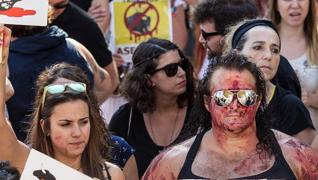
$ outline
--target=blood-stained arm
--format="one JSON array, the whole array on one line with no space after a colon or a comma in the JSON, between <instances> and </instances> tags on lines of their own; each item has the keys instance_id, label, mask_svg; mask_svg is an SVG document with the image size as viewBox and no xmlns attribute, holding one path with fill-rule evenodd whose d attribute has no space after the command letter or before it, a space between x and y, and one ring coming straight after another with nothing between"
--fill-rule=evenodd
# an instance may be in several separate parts
<instances>
[{"instance_id":1,"label":"blood-stained arm","mask_svg":"<svg viewBox=\"0 0 318 180\"><path fill-rule=\"evenodd\" d=\"M174 146L159 154L152 162L144 174L142 179L145 180L151 180L160 179L169 180L173 180L177 179L185 160L187 154L190 147L193 142L193 138L191 139L186 141L176 146Z\"/></svg>"},{"instance_id":2,"label":"blood-stained arm","mask_svg":"<svg viewBox=\"0 0 318 180\"><path fill-rule=\"evenodd\" d=\"M281 146L284 156L289 165L298 179L318 179L318 153L314 151L314 150L307 145L292 137L290 137L286 135L281 135L280 138L279 142Z\"/></svg>"},{"instance_id":3,"label":"blood-stained arm","mask_svg":"<svg viewBox=\"0 0 318 180\"><path fill-rule=\"evenodd\" d=\"M1 58L0 59L0 133L1 131L0 140L0 160L6 160L10 161L11 165L17 168L21 174L23 170L30 150L26 145L19 141L18 141L9 121L6 119L5 114L6 80L7 63L8 59L9 52L9 48L11 36L11 31L7 27L0 25L0 33L3 38L1 38L0 43Z\"/></svg>"},{"instance_id":4,"label":"blood-stained arm","mask_svg":"<svg viewBox=\"0 0 318 180\"><path fill-rule=\"evenodd\" d=\"M145 173L142 178L144 180L154 180L158 179L173 180L177 179L178 174L176 174L171 166L173 166L173 161L169 160L168 156L169 156L167 152L162 152L164 153L161 153L155 158L147 169Z\"/></svg>"}]
</instances>

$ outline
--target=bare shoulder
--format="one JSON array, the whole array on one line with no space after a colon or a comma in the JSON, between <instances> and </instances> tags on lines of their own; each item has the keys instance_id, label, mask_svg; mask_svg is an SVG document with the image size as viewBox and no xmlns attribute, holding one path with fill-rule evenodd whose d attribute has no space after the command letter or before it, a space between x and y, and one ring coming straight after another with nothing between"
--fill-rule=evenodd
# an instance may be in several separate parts
<instances>
[{"instance_id":1,"label":"bare shoulder","mask_svg":"<svg viewBox=\"0 0 318 180\"><path fill-rule=\"evenodd\" d=\"M316 152L307 145L301 142L297 139L281 132L275 131L274 132L276 137L282 150L284 157L296 176L297 176L297 179L318 179L318 153Z\"/></svg>"},{"instance_id":2,"label":"bare shoulder","mask_svg":"<svg viewBox=\"0 0 318 180\"><path fill-rule=\"evenodd\" d=\"M147 180L150 179L167 179L165 180L173 179L177 179L179 173L183 165L188 152L195 138L196 137L194 137L177 145L173 146L162 152L154 159L148 168L143 177L143 179Z\"/></svg>"},{"instance_id":3,"label":"bare shoulder","mask_svg":"<svg viewBox=\"0 0 318 180\"><path fill-rule=\"evenodd\" d=\"M116 165L109 162L106 162L108 168L109 168L108 170L112 179L120 180L124 180L125 178L125 177L121 169L117 166Z\"/></svg>"}]
</instances>

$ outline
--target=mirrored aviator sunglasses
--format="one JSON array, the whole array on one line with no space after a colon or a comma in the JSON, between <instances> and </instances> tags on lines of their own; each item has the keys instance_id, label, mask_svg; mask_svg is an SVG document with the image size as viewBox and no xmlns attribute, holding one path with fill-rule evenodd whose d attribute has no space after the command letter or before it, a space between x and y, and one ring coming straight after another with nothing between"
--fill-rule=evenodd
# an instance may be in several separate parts
<instances>
[{"instance_id":1,"label":"mirrored aviator sunglasses","mask_svg":"<svg viewBox=\"0 0 318 180\"><path fill-rule=\"evenodd\" d=\"M86 85L85 83L77 82L71 82L73 83L57 84L53 84L45 86L44 88L42 100L41 109L44 104L46 98L46 94L49 93L53 95L56 94L60 94L64 92L69 88L71 90L75 92L80 93L86 92Z\"/></svg>"},{"instance_id":2,"label":"mirrored aviator sunglasses","mask_svg":"<svg viewBox=\"0 0 318 180\"><path fill-rule=\"evenodd\" d=\"M165 66L161 68L157 69L156 69L149 74L154 74L159 71L163 70L167 76L168 77L172 77L176 75L178 71L178 67L181 67L185 72L187 68L187 61L185 59L181 59L178 63L172 63Z\"/></svg>"},{"instance_id":3,"label":"mirrored aviator sunglasses","mask_svg":"<svg viewBox=\"0 0 318 180\"><path fill-rule=\"evenodd\" d=\"M254 90L219 90L221 91L216 91L212 97L218 106L222 106L224 107L230 105L233 101L235 95L237 99L240 104L247 107L250 106L254 105L257 101L257 98L258 96Z\"/></svg>"}]
</instances>

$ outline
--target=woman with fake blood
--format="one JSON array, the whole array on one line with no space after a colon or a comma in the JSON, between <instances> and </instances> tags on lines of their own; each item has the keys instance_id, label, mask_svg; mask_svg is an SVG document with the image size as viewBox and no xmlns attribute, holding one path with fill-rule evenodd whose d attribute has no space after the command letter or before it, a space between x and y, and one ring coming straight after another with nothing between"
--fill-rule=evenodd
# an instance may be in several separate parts
<instances>
[{"instance_id":1,"label":"woman with fake blood","mask_svg":"<svg viewBox=\"0 0 318 180\"><path fill-rule=\"evenodd\" d=\"M270 129L264 116L264 111L266 107L266 83L259 68L253 63L249 62L245 56L233 52L216 58L215 64L211 64L204 79L199 83L198 98L200 101L195 105L193 113L202 124L206 123L212 125L212 129L200 132L197 136L186 141L158 155L147 170L143 178L144 180L157 179L164 179L168 180L177 179L286 179L290 180L301 179L318 179L318 154L295 138L286 135L278 131Z\"/></svg>"},{"instance_id":2,"label":"woman with fake blood","mask_svg":"<svg viewBox=\"0 0 318 180\"><path fill-rule=\"evenodd\" d=\"M190 131L185 127L191 127L195 129L195 122L191 122L188 115L192 102L194 90L193 75L193 69L189 61L175 44L167 40L154 38L141 43L136 49L132 57L133 67L128 73L122 83L120 89L122 94L128 100L128 104L123 105L119 109L113 116L109 125L109 130L117 135L123 137L136 150L135 153L139 175L142 176L152 159L169 145L179 142L190 136L195 134L196 130Z\"/></svg>"},{"instance_id":3,"label":"woman with fake blood","mask_svg":"<svg viewBox=\"0 0 318 180\"><path fill-rule=\"evenodd\" d=\"M268 106L265 113L266 114L266 118L270 123L272 128L297 138L303 142L309 145L312 143L316 133L308 110L299 98L279 86L279 84L275 85L269 81L274 78L278 68L281 45L279 34L274 26L270 21L263 19L257 19L255 20L248 20L241 22L230 28L225 40L226 44L225 51L229 51L234 50L248 57L249 61L253 62L261 70L266 81L266 89L267 93L266 100Z\"/></svg>"}]
</instances>

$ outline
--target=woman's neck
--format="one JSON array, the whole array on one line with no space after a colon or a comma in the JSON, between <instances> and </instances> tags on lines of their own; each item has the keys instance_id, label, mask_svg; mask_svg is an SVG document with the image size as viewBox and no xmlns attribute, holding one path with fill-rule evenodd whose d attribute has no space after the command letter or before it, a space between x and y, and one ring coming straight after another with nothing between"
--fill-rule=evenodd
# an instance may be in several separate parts
<instances>
[{"instance_id":1,"label":"woman's neck","mask_svg":"<svg viewBox=\"0 0 318 180\"><path fill-rule=\"evenodd\" d=\"M282 23L278 26L278 28L279 34L282 40L283 39L288 38L292 40L302 38L306 37L305 36L305 34L303 26L292 26Z\"/></svg>"},{"instance_id":2,"label":"woman's neck","mask_svg":"<svg viewBox=\"0 0 318 180\"><path fill-rule=\"evenodd\" d=\"M306 52L307 48L307 41L304 30L303 31L303 26L295 27L294 27L287 25L281 24L279 27L279 32L281 40L281 54L287 58L288 60L292 60L297 58L301 56Z\"/></svg>"},{"instance_id":3,"label":"woman's neck","mask_svg":"<svg viewBox=\"0 0 318 180\"><path fill-rule=\"evenodd\" d=\"M176 110L179 108L177 102L178 96L165 95L163 94L158 93L156 96L156 110L154 111L160 112L158 113L163 112L163 113L167 111Z\"/></svg>"},{"instance_id":4,"label":"woman's neck","mask_svg":"<svg viewBox=\"0 0 318 180\"><path fill-rule=\"evenodd\" d=\"M78 171L81 171L81 156L77 157L72 157L74 158L68 157L66 157L62 155L57 155L59 154L55 155L55 159L68 166Z\"/></svg>"},{"instance_id":5,"label":"woman's neck","mask_svg":"<svg viewBox=\"0 0 318 180\"><path fill-rule=\"evenodd\" d=\"M266 81L266 93L267 95L266 100L267 104L269 103L274 95L276 87L274 84L269 81Z\"/></svg>"}]
</instances>

